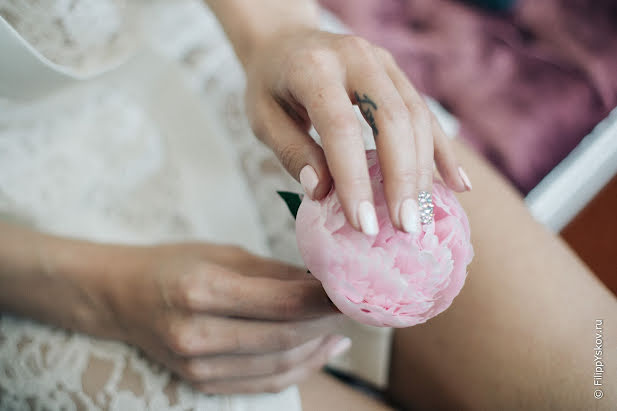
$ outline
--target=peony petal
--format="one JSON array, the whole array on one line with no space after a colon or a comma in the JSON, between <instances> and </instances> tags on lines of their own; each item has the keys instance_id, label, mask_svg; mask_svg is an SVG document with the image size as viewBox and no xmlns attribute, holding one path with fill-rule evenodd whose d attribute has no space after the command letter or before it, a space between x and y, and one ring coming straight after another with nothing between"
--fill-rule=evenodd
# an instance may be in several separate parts
<instances>
[{"instance_id":1,"label":"peony petal","mask_svg":"<svg viewBox=\"0 0 617 411\"><path fill-rule=\"evenodd\" d=\"M305 195L298 211L296 223L298 248L309 270L321 281L325 291L333 302L343 313L360 322L376 326L407 327L424 322L447 309L463 287L467 273L467 267L473 257L469 225L466 215L453 192L439 181L434 182L433 195L435 222L424 226L419 234L404 233L394 228L391 224L383 190L383 180L376 153L372 150L367 152L367 161L373 189L380 233L376 236L369 237L355 230L346 220L334 188L322 201L312 201Z\"/></svg>"}]
</instances>

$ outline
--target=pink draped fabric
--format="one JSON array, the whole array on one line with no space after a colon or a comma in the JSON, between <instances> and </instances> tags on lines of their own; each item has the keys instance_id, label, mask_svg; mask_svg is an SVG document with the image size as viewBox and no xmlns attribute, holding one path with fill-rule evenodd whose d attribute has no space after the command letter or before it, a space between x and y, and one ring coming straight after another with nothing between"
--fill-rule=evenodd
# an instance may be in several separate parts
<instances>
[{"instance_id":1,"label":"pink draped fabric","mask_svg":"<svg viewBox=\"0 0 617 411\"><path fill-rule=\"evenodd\" d=\"M566 156L597 123L605 117L617 101L617 0L520 0L510 13L493 14L455 0L322 0L323 5L335 12L355 32L390 50L418 89L436 98L462 121L461 135L496 165L523 193L527 193L560 161Z\"/></svg>"}]
</instances>

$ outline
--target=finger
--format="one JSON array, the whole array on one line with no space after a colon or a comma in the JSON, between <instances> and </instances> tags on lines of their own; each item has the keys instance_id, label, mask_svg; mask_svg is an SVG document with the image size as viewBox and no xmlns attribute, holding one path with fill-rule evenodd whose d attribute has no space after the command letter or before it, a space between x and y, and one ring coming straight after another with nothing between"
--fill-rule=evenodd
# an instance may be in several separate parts
<instances>
[{"instance_id":1,"label":"finger","mask_svg":"<svg viewBox=\"0 0 617 411\"><path fill-rule=\"evenodd\" d=\"M331 190L332 180L322 148L312 138L298 120L288 113L297 112L281 101L277 102L269 96L261 99L266 102L257 108L255 118L259 118L259 124L253 123L253 127L259 139L271 148L285 169L297 180L301 182L304 191L311 199L320 200Z\"/></svg>"},{"instance_id":2,"label":"finger","mask_svg":"<svg viewBox=\"0 0 617 411\"><path fill-rule=\"evenodd\" d=\"M344 80L339 73L328 73L324 71L315 77L306 76L295 83L293 93L306 109L313 125L320 136L329 168L346 218L353 227L369 235L376 235L378 231L377 221L368 171L361 127L347 92L343 86Z\"/></svg>"},{"instance_id":3,"label":"finger","mask_svg":"<svg viewBox=\"0 0 617 411\"><path fill-rule=\"evenodd\" d=\"M407 232L418 232L418 218L416 202L417 172L417 147L413 144L418 137L412 126L412 117L395 85L383 67L382 63L373 52L371 56L352 54L347 57L350 66L348 87L354 99L373 131L384 181L384 192L390 218L394 226Z\"/></svg>"},{"instance_id":4,"label":"finger","mask_svg":"<svg viewBox=\"0 0 617 411\"><path fill-rule=\"evenodd\" d=\"M195 385L197 389L205 393L214 394L255 393L260 393L264 392L273 393L278 393L290 386L299 383L311 374L324 366L330 358L339 354L349 348L351 341L347 339L341 339L338 337L329 337L328 342L325 344L299 366L293 368L289 370L263 377L242 378L214 381Z\"/></svg>"},{"instance_id":5,"label":"finger","mask_svg":"<svg viewBox=\"0 0 617 411\"><path fill-rule=\"evenodd\" d=\"M400 94L410 114L412 124L414 129L417 165L417 190L430 192L432 187L433 173L433 160L434 154L432 128L431 122L432 114L426 105L423 99L411 84L405 75L398 67L389 53L379 50L389 75Z\"/></svg>"},{"instance_id":6,"label":"finger","mask_svg":"<svg viewBox=\"0 0 617 411\"><path fill-rule=\"evenodd\" d=\"M472 187L468 177L462 167L458 163L450 139L445 133L437 120L433 115L432 126L435 144L435 158L436 166L442 178L448 187L457 192L470 191Z\"/></svg>"},{"instance_id":7,"label":"finger","mask_svg":"<svg viewBox=\"0 0 617 411\"><path fill-rule=\"evenodd\" d=\"M250 355L225 355L196 357L184 359L176 368L182 377L191 381L197 381L201 382L234 378L266 376L287 371L297 366L308 359L315 351L327 342L327 337L319 337L294 348L284 351L264 354Z\"/></svg>"},{"instance_id":8,"label":"finger","mask_svg":"<svg viewBox=\"0 0 617 411\"><path fill-rule=\"evenodd\" d=\"M302 268L273 259L262 258L251 254L242 264L235 265L236 271L247 276L264 277L268 277L283 280L315 280L307 271L306 268Z\"/></svg>"},{"instance_id":9,"label":"finger","mask_svg":"<svg viewBox=\"0 0 617 411\"><path fill-rule=\"evenodd\" d=\"M404 72L399 68L391 54L380 48L379 52L389 74L404 100L411 114L417 138L416 142L418 165L418 190L431 192L433 173L433 157L442 177L447 185L452 189L460 192L465 190L464 171L459 173L459 167L449 139L445 134L434 115L426 105L422 97L411 84Z\"/></svg>"},{"instance_id":10,"label":"finger","mask_svg":"<svg viewBox=\"0 0 617 411\"><path fill-rule=\"evenodd\" d=\"M314 279L300 280L281 280L274 278L245 276L219 266L211 265L195 267L192 272L182 275L176 285L167 295L172 306L185 310L207 313L217 315L267 320L298 320L317 317L337 312L323 289L320 282Z\"/></svg>"},{"instance_id":11,"label":"finger","mask_svg":"<svg viewBox=\"0 0 617 411\"><path fill-rule=\"evenodd\" d=\"M268 277L284 280L305 280L314 278L303 268L288 264L278 260L262 257L254 254L241 247L233 245L227 245L196 243L183 243L179 245L173 245L167 246L167 250L171 247L172 254L177 256L180 253L185 253L187 259L198 255L202 256L207 261L227 268L240 274L249 276Z\"/></svg>"},{"instance_id":12,"label":"finger","mask_svg":"<svg viewBox=\"0 0 617 411\"><path fill-rule=\"evenodd\" d=\"M199 315L171 320L167 328L162 331L163 339L172 351L181 356L202 356L211 355L271 353L289 350L316 338L336 332L340 326L341 314L322 317L318 319L300 321L282 322L259 321Z\"/></svg>"}]
</instances>

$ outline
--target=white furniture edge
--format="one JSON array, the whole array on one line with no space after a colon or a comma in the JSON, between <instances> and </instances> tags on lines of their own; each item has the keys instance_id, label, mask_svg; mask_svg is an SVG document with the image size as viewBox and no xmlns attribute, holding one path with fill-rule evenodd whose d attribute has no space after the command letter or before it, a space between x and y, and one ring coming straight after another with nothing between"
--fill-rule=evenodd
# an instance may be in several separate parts
<instances>
[{"instance_id":1,"label":"white furniture edge","mask_svg":"<svg viewBox=\"0 0 617 411\"><path fill-rule=\"evenodd\" d=\"M591 133L584 138L567 157L558 164L527 196L525 200L533 216L539 221L555 232L559 232L580 212L617 173L617 107L609 115L593 129Z\"/></svg>"}]
</instances>

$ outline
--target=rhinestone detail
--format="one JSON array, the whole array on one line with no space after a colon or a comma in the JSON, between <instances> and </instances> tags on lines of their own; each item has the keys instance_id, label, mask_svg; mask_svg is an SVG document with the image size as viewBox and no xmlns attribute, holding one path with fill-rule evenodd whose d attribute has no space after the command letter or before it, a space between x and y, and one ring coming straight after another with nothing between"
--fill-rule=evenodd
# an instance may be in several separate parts
<instances>
[{"instance_id":1,"label":"rhinestone detail","mask_svg":"<svg viewBox=\"0 0 617 411\"><path fill-rule=\"evenodd\" d=\"M432 196L430 192L425 191L421 191L418 195L419 210L420 216L420 220L422 224L429 224L433 222L434 218L434 205L432 201Z\"/></svg>"}]
</instances>

